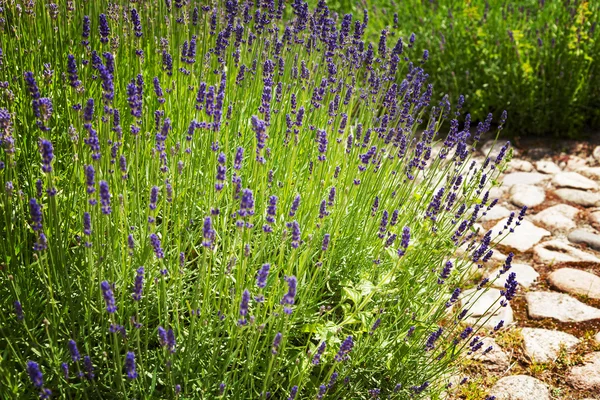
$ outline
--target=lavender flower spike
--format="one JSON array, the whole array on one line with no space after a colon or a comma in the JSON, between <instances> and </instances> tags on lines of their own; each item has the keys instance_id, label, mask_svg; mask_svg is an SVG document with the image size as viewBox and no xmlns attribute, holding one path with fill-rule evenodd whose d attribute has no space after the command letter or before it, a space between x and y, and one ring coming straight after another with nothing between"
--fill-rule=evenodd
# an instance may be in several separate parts
<instances>
[{"instance_id":1,"label":"lavender flower spike","mask_svg":"<svg viewBox=\"0 0 600 400\"><path fill-rule=\"evenodd\" d=\"M27 364L27 372L33 384L36 388L41 388L43 384L43 375L39 367L38 363L37 363L33 361L28 361Z\"/></svg>"},{"instance_id":2,"label":"lavender flower spike","mask_svg":"<svg viewBox=\"0 0 600 400\"><path fill-rule=\"evenodd\" d=\"M125 368L127 372L127 375L129 379L134 379L138 377L138 375L136 371L135 358L135 354L132 352L128 352L125 359Z\"/></svg>"},{"instance_id":3,"label":"lavender flower spike","mask_svg":"<svg viewBox=\"0 0 600 400\"><path fill-rule=\"evenodd\" d=\"M115 313L117 309L113 292L111 286L108 282L109 281L104 281L101 283L101 287L103 295L106 305L106 309L108 313Z\"/></svg>"}]
</instances>

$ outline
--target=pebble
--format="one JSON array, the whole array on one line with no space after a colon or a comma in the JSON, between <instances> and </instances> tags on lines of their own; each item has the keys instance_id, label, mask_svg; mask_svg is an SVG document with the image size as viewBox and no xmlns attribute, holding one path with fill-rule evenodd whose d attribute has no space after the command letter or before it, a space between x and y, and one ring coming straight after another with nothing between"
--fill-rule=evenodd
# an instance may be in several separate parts
<instances>
[{"instance_id":1,"label":"pebble","mask_svg":"<svg viewBox=\"0 0 600 400\"><path fill-rule=\"evenodd\" d=\"M590 254L580 250L560 240L552 240L541 243L533 248L534 260L540 263L549 264L557 262L578 262L582 261L599 262L600 264L600 259Z\"/></svg>"},{"instance_id":2,"label":"pebble","mask_svg":"<svg viewBox=\"0 0 600 400\"><path fill-rule=\"evenodd\" d=\"M502 320L505 327L513 323L514 319L513 312L509 303L506 307L499 306L502 297L499 289L489 288L485 292L472 288L464 291L461 297L461 305L469 309L468 316L464 322L485 328L492 329Z\"/></svg>"},{"instance_id":3,"label":"pebble","mask_svg":"<svg viewBox=\"0 0 600 400\"><path fill-rule=\"evenodd\" d=\"M560 290L572 294L586 296L593 299L600 299L600 277L594 274L584 271L572 268L561 268L554 271L547 277L551 285Z\"/></svg>"},{"instance_id":4,"label":"pebble","mask_svg":"<svg viewBox=\"0 0 600 400\"><path fill-rule=\"evenodd\" d=\"M554 174L562 172L561 168L556 164L554 162L545 160L543 160L535 162L535 167L537 171L546 174Z\"/></svg>"},{"instance_id":5,"label":"pebble","mask_svg":"<svg viewBox=\"0 0 600 400\"><path fill-rule=\"evenodd\" d=\"M521 332L524 340L524 347L525 353L532 361L542 363L547 363L555 361L558 357L562 346L568 351L574 347L579 343L579 339L572 335L564 332L537 328L522 328Z\"/></svg>"},{"instance_id":6,"label":"pebble","mask_svg":"<svg viewBox=\"0 0 600 400\"><path fill-rule=\"evenodd\" d=\"M596 146L593 151L592 154L593 158L597 161L600 161L600 146Z\"/></svg>"},{"instance_id":7,"label":"pebble","mask_svg":"<svg viewBox=\"0 0 600 400\"><path fill-rule=\"evenodd\" d=\"M587 177L591 179L600 180L600 167L587 167L585 168L579 169L578 172Z\"/></svg>"},{"instance_id":8,"label":"pebble","mask_svg":"<svg viewBox=\"0 0 600 400\"><path fill-rule=\"evenodd\" d=\"M600 343L600 330L594 337L595 341L599 343Z\"/></svg>"},{"instance_id":9,"label":"pebble","mask_svg":"<svg viewBox=\"0 0 600 400\"><path fill-rule=\"evenodd\" d=\"M560 204L547 208L535 215L532 219L535 223L540 225L552 231L568 231L575 228L576 226L575 220L579 212L579 209L565 204Z\"/></svg>"},{"instance_id":10,"label":"pebble","mask_svg":"<svg viewBox=\"0 0 600 400\"><path fill-rule=\"evenodd\" d=\"M510 364L510 359L508 355L501 347L497 345L494 339L489 337L484 337L480 340L483 342L482 350L467 356L467 357L482 363L490 370L495 371L502 371L507 370ZM491 346L492 350L483 355L483 351Z\"/></svg>"},{"instance_id":11,"label":"pebble","mask_svg":"<svg viewBox=\"0 0 600 400\"><path fill-rule=\"evenodd\" d=\"M538 379L525 375L513 375L500 378L495 384L490 391L490 396L495 396L496 400L550 400L550 392L548 386Z\"/></svg>"},{"instance_id":12,"label":"pebble","mask_svg":"<svg viewBox=\"0 0 600 400\"><path fill-rule=\"evenodd\" d=\"M538 184L549 179L549 176L547 175L535 172L515 172L504 175L502 185L508 187L517 184L533 185Z\"/></svg>"},{"instance_id":13,"label":"pebble","mask_svg":"<svg viewBox=\"0 0 600 400\"><path fill-rule=\"evenodd\" d=\"M552 180L553 185L559 187L563 187L586 190L594 190L598 189L598 184L591 180L576 172L562 172L555 175Z\"/></svg>"},{"instance_id":14,"label":"pebble","mask_svg":"<svg viewBox=\"0 0 600 400\"><path fill-rule=\"evenodd\" d=\"M498 237L498 233L502 231L508 219L503 219L496 224L492 229L494 238L493 240L496 244L502 239L500 243L505 246L513 248L521 252L527 252L544 237L552 235L546 230L538 227L527 220L523 220L520 226L515 227L515 231L504 238L504 236L509 230L504 230L502 236Z\"/></svg>"},{"instance_id":15,"label":"pebble","mask_svg":"<svg viewBox=\"0 0 600 400\"><path fill-rule=\"evenodd\" d=\"M532 172L534 169L533 164L528 161L520 159L512 159L509 164L509 169L513 171Z\"/></svg>"},{"instance_id":16,"label":"pebble","mask_svg":"<svg viewBox=\"0 0 600 400\"><path fill-rule=\"evenodd\" d=\"M580 365L572 367L567 376L567 381L576 389L581 390L600 391L600 352L594 352L584 356L584 365Z\"/></svg>"},{"instance_id":17,"label":"pebble","mask_svg":"<svg viewBox=\"0 0 600 400\"><path fill-rule=\"evenodd\" d=\"M580 244L584 244L589 247L595 250L600 251L600 235L588 231L583 229L577 229L570 232L567 239L573 243Z\"/></svg>"},{"instance_id":18,"label":"pebble","mask_svg":"<svg viewBox=\"0 0 600 400\"><path fill-rule=\"evenodd\" d=\"M513 263L509 271L505 273L497 279L496 278L502 267L497 268L488 275L488 279L492 282L492 287L504 288L504 283L506 282L506 278L510 272L514 272L518 281L519 285L525 288L529 288L539 277L539 273L532 267L528 265L524 264Z\"/></svg>"},{"instance_id":19,"label":"pebble","mask_svg":"<svg viewBox=\"0 0 600 400\"><path fill-rule=\"evenodd\" d=\"M515 184L510 187L510 202L519 207L527 206L528 208L532 208L541 204L545 201L546 198L544 189L537 186L522 184Z\"/></svg>"},{"instance_id":20,"label":"pebble","mask_svg":"<svg viewBox=\"0 0 600 400\"><path fill-rule=\"evenodd\" d=\"M587 321L593 319L600 318L600 309L589 306L566 294L553 292L529 292L525 295L528 306L528 313L531 318L535 319L552 318L562 322L578 322Z\"/></svg>"},{"instance_id":21,"label":"pebble","mask_svg":"<svg viewBox=\"0 0 600 400\"><path fill-rule=\"evenodd\" d=\"M597 228L600 228L600 210L598 210L590 212L589 217L590 224Z\"/></svg>"},{"instance_id":22,"label":"pebble","mask_svg":"<svg viewBox=\"0 0 600 400\"><path fill-rule=\"evenodd\" d=\"M491 210L487 211L487 213L481 217L481 221L494 221L505 218L509 216L511 212L510 210L500 205L495 205Z\"/></svg>"},{"instance_id":23,"label":"pebble","mask_svg":"<svg viewBox=\"0 0 600 400\"><path fill-rule=\"evenodd\" d=\"M587 167L588 163L586 159L576 156L571 155L568 160L565 166L568 170L574 171Z\"/></svg>"},{"instance_id":24,"label":"pebble","mask_svg":"<svg viewBox=\"0 0 600 400\"><path fill-rule=\"evenodd\" d=\"M564 201L570 202L585 207L600 206L600 194L573 189L563 188L564 189L559 189L554 192L556 195Z\"/></svg>"}]
</instances>

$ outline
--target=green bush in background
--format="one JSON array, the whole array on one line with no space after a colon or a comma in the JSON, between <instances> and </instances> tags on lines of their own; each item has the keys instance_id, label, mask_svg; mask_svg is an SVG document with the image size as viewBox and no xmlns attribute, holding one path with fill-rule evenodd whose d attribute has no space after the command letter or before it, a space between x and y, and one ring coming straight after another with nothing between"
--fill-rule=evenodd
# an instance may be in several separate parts
<instances>
[{"instance_id":1,"label":"green bush in background","mask_svg":"<svg viewBox=\"0 0 600 400\"><path fill-rule=\"evenodd\" d=\"M506 132L513 135L553 135L559 137L579 137L600 127L600 80L597 56L600 52L597 24L600 14L600 2L588 1L519 1L479 0L463 1L441 0L405 0L396 2L383 0L369 0L358 2L343 1L331 2L330 7L341 14L366 8L370 13L369 35L372 40L378 40L382 30L395 31L406 40L414 32L418 39L415 44L416 49L430 49L429 72L438 96L447 93L454 97L466 93L466 107L474 119L483 120L489 112L498 112L507 107L510 117Z\"/></svg>"}]
</instances>

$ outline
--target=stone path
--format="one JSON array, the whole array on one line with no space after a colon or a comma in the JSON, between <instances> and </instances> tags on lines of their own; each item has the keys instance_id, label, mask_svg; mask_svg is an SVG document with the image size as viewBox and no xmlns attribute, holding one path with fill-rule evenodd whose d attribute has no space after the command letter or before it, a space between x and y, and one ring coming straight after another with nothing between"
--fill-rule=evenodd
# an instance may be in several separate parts
<instances>
[{"instance_id":1,"label":"stone path","mask_svg":"<svg viewBox=\"0 0 600 400\"><path fill-rule=\"evenodd\" d=\"M500 231L511 212L518 213L522 206L528 206L527 216L521 225L494 249L499 254L515 253L510 272L515 272L520 286L517 298L493 315L486 315L489 306L495 303L508 274L498 275L505 258L494 257L483 269L482 276L490 279L493 289L476 301L469 301L470 309L491 318L482 331L491 335L483 339L486 348L490 346L494 349L486 354L473 354L469 356L480 369L470 377L474 379L483 372L484 378L479 381L487 394L499 399L558 399L581 400L600 399L600 145L581 155L553 153L546 149L520 150L513 159L500 187L493 192L499 199L498 205L481 220L484 230ZM504 328L497 332L489 331L500 319L504 319ZM466 302L471 291L464 290L462 303ZM483 149L495 149L491 143L485 143ZM526 154L534 154L536 159L528 158Z\"/></svg>"}]
</instances>

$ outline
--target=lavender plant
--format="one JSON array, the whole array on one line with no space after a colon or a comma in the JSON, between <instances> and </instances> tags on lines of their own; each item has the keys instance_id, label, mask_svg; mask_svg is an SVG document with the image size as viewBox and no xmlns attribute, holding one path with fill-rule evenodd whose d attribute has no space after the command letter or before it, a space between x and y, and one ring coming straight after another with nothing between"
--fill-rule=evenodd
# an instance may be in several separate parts
<instances>
[{"instance_id":1,"label":"lavender plant","mask_svg":"<svg viewBox=\"0 0 600 400\"><path fill-rule=\"evenodd\" d=\"M414 37L374 46L363 39L369 16L336 18L322 1L311 11L303 1L203 3L167 0L119 4L103 2L39 3L3 1L0 118L0 308L0 398L36 397L87 398L401 398L440 397L461 354L482 348L478 333L484 320L468 326L469 306L486 288L485 280L471 298L459 300L464 283L493 254L491 232L479 237L476 221L495 205L487 190L495 183L511 153L507 143L498 157L471 160L479 137L490 129L491 117L471 131L469 122L459 127L463 97L452 107L448 98L430 105L433 89L424 70L428 52L410 60ZM513 297L517 283L510 275L502 304ZM449 120L450 131L440 132L443 122ZM457 261L447 261L461 248Z\"/></svg>"}]
</instances>

